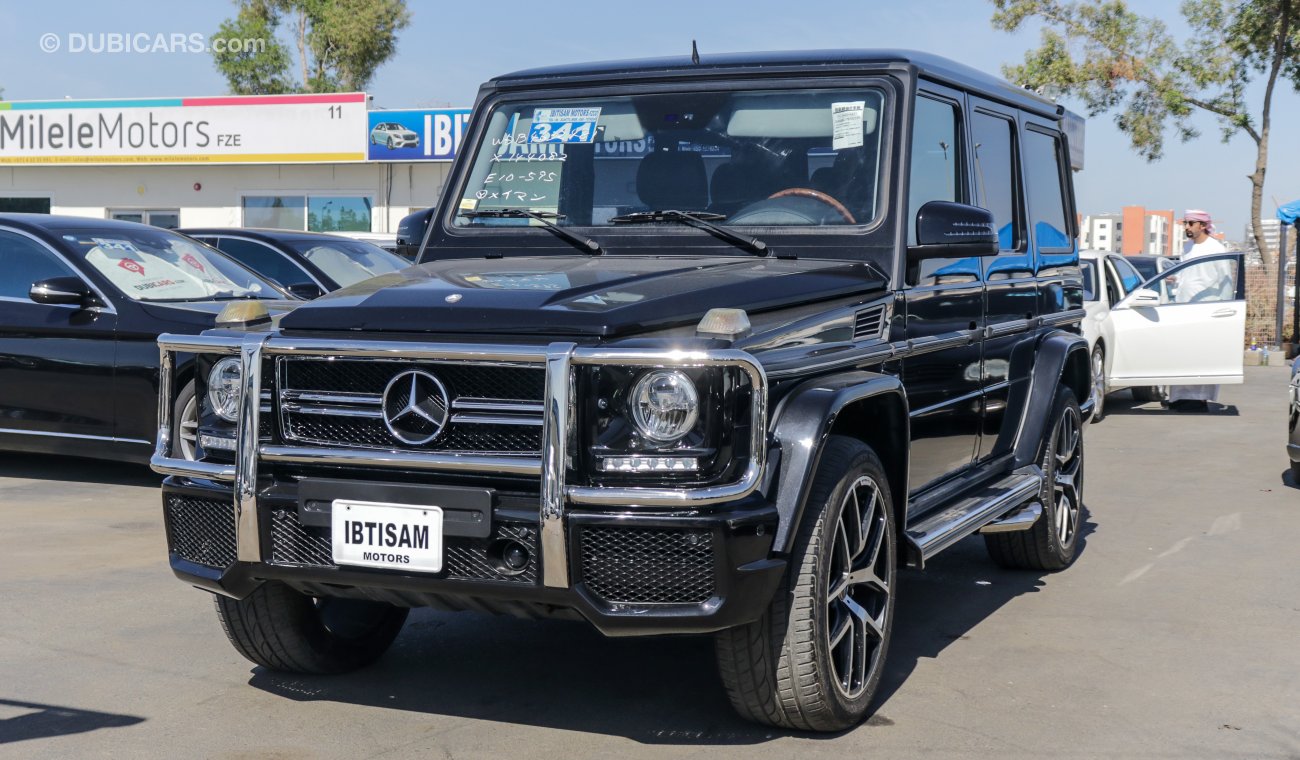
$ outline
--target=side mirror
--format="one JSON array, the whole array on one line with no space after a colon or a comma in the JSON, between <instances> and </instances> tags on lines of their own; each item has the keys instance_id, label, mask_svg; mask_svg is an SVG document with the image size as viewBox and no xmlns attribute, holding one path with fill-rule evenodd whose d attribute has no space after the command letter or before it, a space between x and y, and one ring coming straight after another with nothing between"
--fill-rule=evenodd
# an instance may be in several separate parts
<instances>
[{"instance_id":1,"label":"side mirror","mask_svg":"<svg viewBox=\"0 0 1300 760\"><path fill-rule=\"evenodd\" d=\"M1138 288L1131 293L1128 300L1131 307L1153 307L1161 305L1161 296L1155 291L1148 288Z\"/></svg>"},{"instance_id":2,"label":"side mirror","mask_svg":"<svg viewBox=\"0 0 1300 760\"><path fill-rule=\"evenodd\" d=\"M34 302L51 305L72 305L84 307L101 305L98 296L79 278L66 276L44 279L33 284L29 291L29 298Z\"/></svg>"},{"instance_id":3,"label":"side mirror","mask_svg":"<svg viewBox=\"0 0 1300 760\"><path fill-rule=\"evenodd\" d=\"M303 300L311 300L320 296L324 293L321 287L313 283L305 282L286 285L284 289L292 295Z\"/></svg>"},{"instance_id":4,"label":"side mirror","mask_svg":"<svg viewBox=\"0 0 1300 760\"><path fill-rule=\"evenodd\" d=\"M958 258L992 256L997 255L1000 249L993 216L988 210L964 204L944 201L930 201L922 206L916 215L916 245L909 247L907 253L909 262L935 258Z\"/></svg>"}]
</instances>

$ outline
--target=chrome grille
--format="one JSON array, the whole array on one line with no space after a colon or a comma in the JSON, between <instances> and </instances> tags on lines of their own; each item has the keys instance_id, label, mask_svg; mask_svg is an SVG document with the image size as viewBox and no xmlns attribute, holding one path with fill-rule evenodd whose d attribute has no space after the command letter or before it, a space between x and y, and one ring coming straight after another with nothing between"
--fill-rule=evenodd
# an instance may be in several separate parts
<instances>
[{"instance_id":1,"label":"chrome grille","mask_svg":"<svg viewBox=\"0 0 1300 760\"><path fill-rule=\"evenodd\" d=\"M468 453L535 455L540 452L545 374L541 367L529 367L382 359L343 359L282 357L277 361L275 377L280 433L285 441L337 447ZM415 368L436 376L446 388L451 407L446 427L433 441L419 446L402 443L390 432L383 419L383 392L395 375Z\"/></svg>"}]
</instances>

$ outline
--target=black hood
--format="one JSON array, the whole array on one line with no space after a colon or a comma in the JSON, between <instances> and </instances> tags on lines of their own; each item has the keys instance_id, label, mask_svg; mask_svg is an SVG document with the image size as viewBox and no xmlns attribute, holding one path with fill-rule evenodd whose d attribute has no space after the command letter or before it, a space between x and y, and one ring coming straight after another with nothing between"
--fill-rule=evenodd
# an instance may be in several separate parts
<instances>
[{"instance_id":1,"label":"black hood","mask_svg":"<svg viewBox=\"0 0 1300 760\"><path fill-rule=\"evenodd\" d=\"M281 320L282 330L341 330L613 337L693 323L711 308L730 307L755 312L882 289L887 283L878 270L862 262L721 257L712 258L607 256L603 257L550 256L529 258L455 259L431 262L359 283L300 306Z\"/></svg>"},{"instance_id":2,"label":"black hood","mask_svg":"<svg viewBox=\"0 0 1300 760\"><path fill-rule=\"evenodd\" d=\"M168 302L140 302L141 309L156 319L173 321L178 323L194 325L204 328L212 327L216 317L232 300L216 301ZM261 300L268 310L272 317L283 314L302 304L300 301L278 300Z\"/></svg>"}]
</instances>

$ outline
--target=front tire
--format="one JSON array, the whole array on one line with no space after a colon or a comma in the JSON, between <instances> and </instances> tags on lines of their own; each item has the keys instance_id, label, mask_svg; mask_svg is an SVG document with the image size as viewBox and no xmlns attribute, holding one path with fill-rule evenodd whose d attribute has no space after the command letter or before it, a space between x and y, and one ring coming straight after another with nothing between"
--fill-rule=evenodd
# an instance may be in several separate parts
<instances>
[{"instance_id":1,"label":"front tire","mask_svg":"<svg viewBox=\"0 0 1300 760\"><path fill-rule=\"evenodd\" d=\"M386 651L401 630L410 610L378 602L330 597L309 597L275 581L265 583L243 600L215 596L216 609L228 639L238 652L253 663L275 671L316 674L332 674L352 671L372 663Z\"/></svg>"},{"instance_id":2,"label":"front tire","mask_svg":"<svg viewBox=\"0 0 1300 760\"><path fill-rule=\"evenodd\" d=\"M175 444L174 451L180 454L184 460L195 461L198 438L198 407L193 380L184 386L174 402L172 417L174 421L172 433Z\"/></svg>"},{"instance_id":3,"label":"front tire","mask_svg":"<svg viewBox=\"0 0 1300 760\"><path fill-rule=\"evenodd\" d=\"M1072 391L1064 386L1058 386L1051 417L1052 425L1041 445L1039 460L1044 477L1039 499L1043 507L1042 515L1028 531L984 534L987 550L996 563L1005 568L1050 571L1062 570L1072 563L1076 555L1082 507L1084 450L1080 410Z\"/></svg>"},{"instance_id":4,"label":"front tire","mask_svg":"<svg viewBox=\"0 0 1300 760\"><path fill-rule=\"evenodd\" d=\"M848 729L863 720L879 684L891 634L895 605L896 539L889 484L878 456L865 444L853 438L832 435L823 452L796 537L785 579L761 619L717 634L716 655L722 680L734 709L748 720L788 729L830 731Z\"/></svg>"}]
</instances>

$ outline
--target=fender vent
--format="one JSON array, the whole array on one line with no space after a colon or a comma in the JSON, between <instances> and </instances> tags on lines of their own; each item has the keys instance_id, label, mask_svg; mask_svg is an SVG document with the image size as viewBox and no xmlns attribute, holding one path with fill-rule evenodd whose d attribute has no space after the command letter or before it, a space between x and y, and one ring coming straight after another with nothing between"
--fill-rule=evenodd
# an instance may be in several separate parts
<instances>
[{"instance_id":1,"label":"fender vent","mask_svg":"<svg viewBox=\"0 0 1300 760\"><path fill-rule=\"evenodd\" d=\"M853 336L854 340L877 338L881 336L884 324L885 307L880 305L861 310L856 313Z\"/></svg>"}]
</instances>

